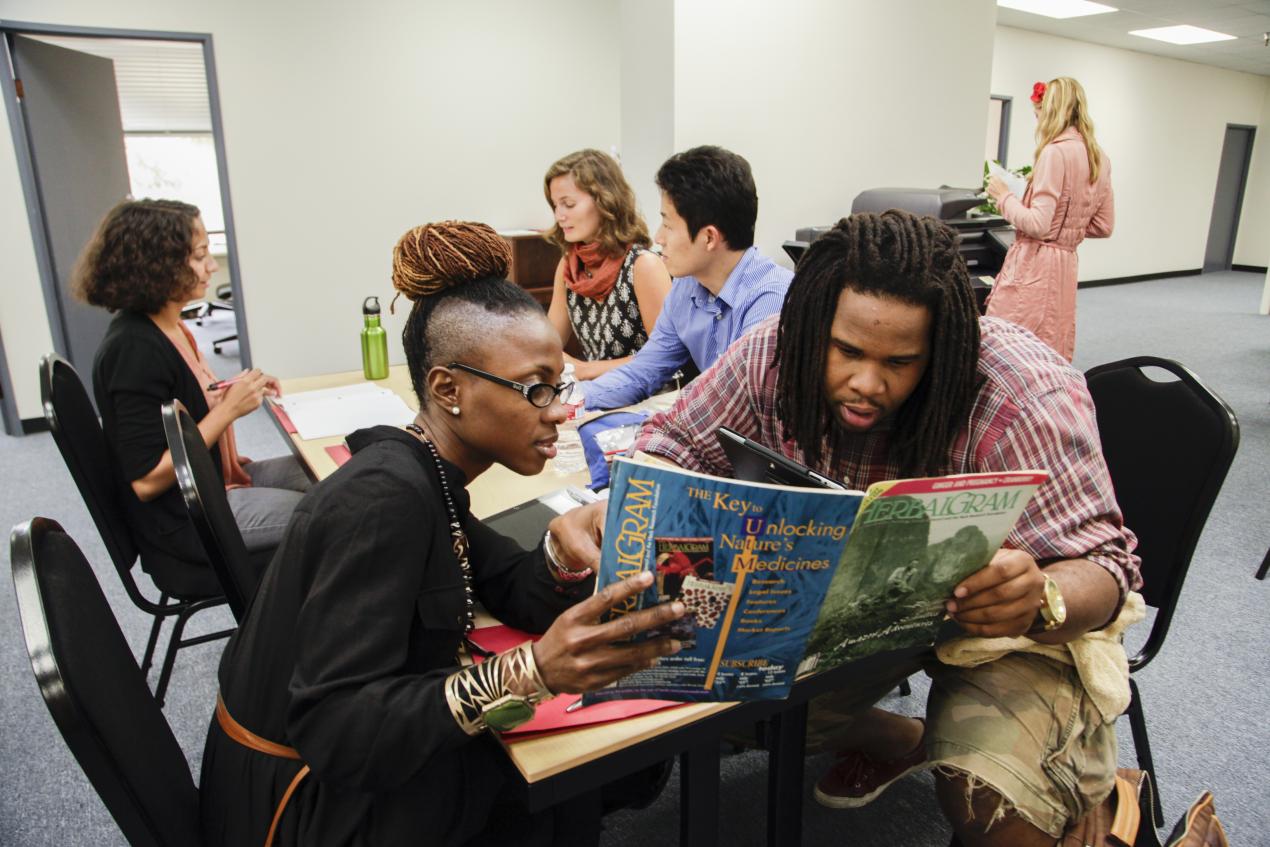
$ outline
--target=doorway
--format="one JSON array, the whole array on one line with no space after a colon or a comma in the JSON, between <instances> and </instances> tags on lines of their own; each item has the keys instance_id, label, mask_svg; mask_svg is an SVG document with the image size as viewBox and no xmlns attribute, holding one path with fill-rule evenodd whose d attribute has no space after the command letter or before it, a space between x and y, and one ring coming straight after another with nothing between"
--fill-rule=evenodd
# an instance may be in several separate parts
<instances>
[{"instance_id":1,"label":"doorway","mask_svg":"<svg viewBox=\"0 0 1270 847\"><path fill-rule=\"evenodd\" d=\"M1231 270L1240 216L1251 158L1255 132L1253 126L1227 124L1219 167L1215 196L1203 266L1203 272Z\"/></svg>"},{"instance_id":2,"label":"doorway","mask_svg":"<svg viewBox=\"0 0 1270 847\"><path fill-rule=\"evenodd\" d=\"M232 337L244 367L251 359L247 336L211 35L71 27L0 21L0 90L10 123L54 351L70 360L85 381L110 317L105 311L76 302L68 287L76 259L104 213L128 195L176 198L200 206L215 251L222 254L223 279L214 279L207 296L212 300L219 286L223 294L224 334ZM14 435L20 430L7 367L0 370L5 430ZM27 363L11 354L7 360L19 368ZM0 363L6 358L0 338Z\"/></svg>"}]
</instances>

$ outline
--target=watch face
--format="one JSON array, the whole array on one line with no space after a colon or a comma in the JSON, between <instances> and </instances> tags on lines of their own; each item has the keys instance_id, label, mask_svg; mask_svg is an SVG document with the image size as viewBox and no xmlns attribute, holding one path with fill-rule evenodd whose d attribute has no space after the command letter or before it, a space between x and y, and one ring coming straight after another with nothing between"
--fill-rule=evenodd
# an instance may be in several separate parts
<instances>
[{"instance_id":1,"label":"watch face","mask_svg":"<svg viewBox=\"0 0 1270 847\"><path fill-rule=\"evenodd\" d=\"M497 701L486 708L483 715L487 726L493 730L501 732L512 729L528 721L534 716L535 708L526 698L509 695Z\"/></svg>"},{"instance_id":2,"label":"watch face","mask_svg":"<svg viewBox=\"0 0 1270 847\"><path fill-rule=\"evenodd\" d=\"M1047 621L1051 628L1056 628L1064 623L1066 618L1066 609L1063 597L1056 581L1047 576L1044 587L1045 597L1045 608Z\"/></svg>"}]
</instances>

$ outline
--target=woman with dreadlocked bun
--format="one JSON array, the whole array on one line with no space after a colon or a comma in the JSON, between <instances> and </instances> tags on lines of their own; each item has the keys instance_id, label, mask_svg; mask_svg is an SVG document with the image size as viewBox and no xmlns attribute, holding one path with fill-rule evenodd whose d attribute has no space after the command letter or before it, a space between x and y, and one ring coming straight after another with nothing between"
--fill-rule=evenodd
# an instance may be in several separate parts
<instances>
[{"instance_id":1,"label":"woman with dreadlocked bun","mask_svg":"<svg viewBox=\"0 0 1270 847\"><path fill-rule=\"evenodd\" d=\"M1073 78L1059 77L1047 83L1036 82L1031 99L1037 116L1035 166L1023 197L1015 197L1001 179L993 177L986 190L1018 234L1005 259L988 302L987 313L1026 327L1070 361L1074 355L1077 272L1077 247L1086 237L1109 238L1114 226L1114 203L1108 158L1097 142L1083 87Z\"/></svg>"},{"instance_id":2,"label":"woman with dreadlocked bun","mask_svg":"<svg viewBox=\"0 0 1270 847\"><path fill-rule=\"evenodd\" d=\"M999 318L979 318L954 232L933 219L894 210L845 218L811 245L799 264L780 313L754 326L685 391L671 409L649 420L634 446L692 470L730 477L732 468L715 435L721 425L856 489L903 476L1047 469L1050 475L990 563L961 582L945 606L967 634L992 638L1028 634L1028 643L1063 644L1115 619L1127 593L1141 585L1134 535L1123 527L1100 446L1090 398L1081 374L1032 334ZM972 668L926 663L932 682L926 722L868 708L919 665L901 661L851 688L813 700L806 733L809 750L838 750L839 760L816 785L815 799L833 809L864 805L907 772L934 767L940 802L962 843L969 845L1049 845L1108 796L1116 774L1115 715L1102 716L1071 667L1035 652L1014 652ZM1040 727L1063 726L1067 745L1056 749ZM577 539L570 556L590 555L586 539ZM852 575L840 571L828 590L832 592ZM1055 610L1065 600L1065 618Z\"/></svg>"},{"instance_id":3,"label":"woman with dreadlocked bun","mask_svg":"<svg viewBox=\"0 0 1270 847\"><path fill-rule=\"evenodd\" d=\"M591 598L595 580L584 563L554 551L551 536L591 531L578 510L553 521L542 545L528 552L471 516L466 485L496 461L522 474L537 474L555 453L556 427L565 417L561 341L538 304L506 279L508 246L485 224L450 221L413 228L400 239L393 253L393 284L414 303L402 337L420 413L405 429L378 425L347 436L353 458L302 499L245 619L227 646L219 671L219 700L206 745L201 782L202 830L207 845L307 845L402 844L425 839L440 844L587 844L599 840L599 795L585 795L568 806L531 814L500 786L505 778L502 752L486 731L510 729L532 717L536 703L557 693L595 690L679 647L665 637L634 646L612 646L633 632L670 623L684 613L682 604L668 605L600 625L600 615L652 582L647 574ZM543 637L464 668L457 660L478 601L504 622Z\"/></svg>"}]
</instances>

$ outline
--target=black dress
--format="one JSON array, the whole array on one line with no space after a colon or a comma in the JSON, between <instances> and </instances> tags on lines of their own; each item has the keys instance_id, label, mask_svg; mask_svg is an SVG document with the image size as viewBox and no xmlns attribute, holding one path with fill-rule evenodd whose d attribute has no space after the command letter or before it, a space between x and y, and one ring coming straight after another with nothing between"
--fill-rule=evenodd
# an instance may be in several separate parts
<instances>
[{"instance_id":1,"label":"black dress","mask_svg":"<svg viewBox=\"0 0 1270 847\"><path fill-rule=\"evenodd\" d=\"M449 715L442 684L453 669L465 622L462 575L451 545L435 464L423 445L403 430L377 426L348 436L353 458L336 473L310 491L300 503L243 623L227 646L219 670L220 691L229 712L243 727L268 740L296 748L311 769L282 816L275 845L463 844L484 830L494 804L505 801L505 755L491 737L468 737ZM540 549L528 553L470 516L462 471L446 462L447 480L468 537L476 591L483 604L504 623L534 632L544 631L561 611L593 591L593 580L565 589L551 580ZM275 807L301 764L248 750L227 737L213 718L203 759L201 785L203 829L207 846L263 844ZM515 825L511 831L543 844L561 840L548 816Z\"/></svg>"}]
</instances>

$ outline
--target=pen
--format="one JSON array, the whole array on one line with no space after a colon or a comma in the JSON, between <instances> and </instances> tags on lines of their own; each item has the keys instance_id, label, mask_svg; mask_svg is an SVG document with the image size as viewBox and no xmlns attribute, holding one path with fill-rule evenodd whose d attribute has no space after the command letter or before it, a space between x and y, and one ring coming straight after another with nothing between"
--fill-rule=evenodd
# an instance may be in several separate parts
<instances>
[{"instance_id":1,"label":"pen","mask_svg":"<svg viewBox=\"0 0 1270 847\"><path fill-rule=\"evenodd\" d=\"M585 706L583 699L580 697L564 709L565 713L572 713L581 709Z\"/></svg>"},{"instance_id":2,"label":"pen","mask_svg":"<svg viewBox=\"0 0 1270 847\"><path fill-rule=\"evenodd\" d=\"M227 387L239 381L242 377L242 375L217 381L208 384L207 389L209 391L216 391Z\"/></svg>"}]
</instances>

